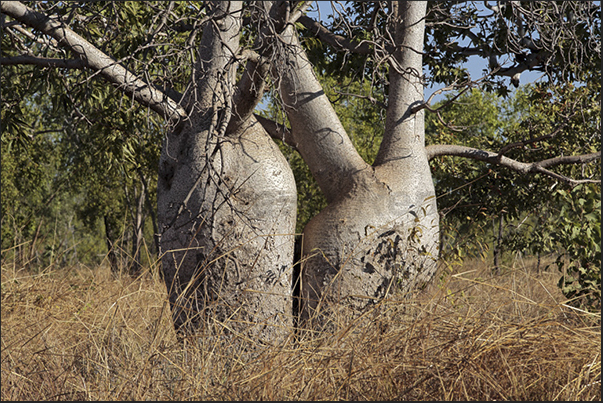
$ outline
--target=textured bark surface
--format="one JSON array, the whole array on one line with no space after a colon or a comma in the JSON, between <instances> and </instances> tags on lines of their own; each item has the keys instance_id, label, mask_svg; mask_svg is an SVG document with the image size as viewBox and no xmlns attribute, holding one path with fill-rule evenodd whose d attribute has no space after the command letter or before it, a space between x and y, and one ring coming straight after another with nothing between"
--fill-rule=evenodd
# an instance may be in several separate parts
<instances>
[{"instance_id":1,"label":"textured bark surface","mask_svg":"<svg viewBox=\"0 0 603 403\"><path fill-rule=\"evenodd\" d=\"M260 124L251 116L232 132L220 133L220 127L226 127L228 122L217 118L226 116L234 83L233 54L238 47L239 14L240 3L231 2L229 10L227 3L218 3L218 12L230 12L216 26L210 24L204 32L200 53L200 63L196 77L199 81L196 91L188 96L191 101L191 120L166 137L160 160L158 191L158 214L163 270L177 330L189 332L214 329L220 332L242 334L261 342L277 342L290 332L292 321L291 277L296 213L296 191L294 179L288 163Z\"/></svg>"},{"instance_id":2,"label":"textured bark surface","mask_svg":"<svg viewBox=\"0 0 603 403\"><path fill-rule=\"evenodd\" d=\"M293 139L329 202L328 206L309 222L304 231L302 282L303 309L302 319L307 320L319 313L326 313L315 323L318 327L325 325L334 302L346 302L342 305L360 311L390 293L398 292L407 293L423 286L435 274L438 252L439 222L432 179L425 150L423 112L412 113L410 108L423 100L423 88L417 73L422 70L421 58L425 4L402 5L395 20L398 43L402 45L395 53L395 66L390 69L390 93L385 135L375 164L371 167L363 161L354 148L316 78L310 64L291 29L286 37L290 44L289 62L295 67L281 79L281 92L292 128Z\"/></svg>"},{"instance_id":3,"label":"textured bark surface","mask_svg":"<svg viewBox=\"0 0 603 403\"><path fill-rule=\"evenodd\" d=\"M436 268L438 233L438 219L433 192L418 186L410 189L391 185L398 181L392 179L393 175L382 175L384 170L368 168L366 172L355 175L355 182L352 189L330 204L307 225L304 231L304 255L308 260L304 263L302 281L303 296L306 301L304 320L312 315L322 299L329 302L345 300L348 305L359 311L391 293L407 293L421 287L430 280Z\"/></svg>"},{"instance_id":4,"label":"textured bark surface","mask_svg":"<svg viewBox=\"0 0 603 403\"><path fill-rule=\"evenodd\" d=\"M241 332L246 332L263 340L276 340L278 335L291 326L291 278L295 221L296 191L293 176L285 159L257 122L250 121L248 126L238 135L232 136L210 145L213 156L203 153L204 147L183 147L187 155L178 161L170 187L165 179L165 168L161 171L159 206L164 273L177 328L187 325L193 329L212 328L216 319ZM196 137L183 132L181 136Z\"/></svg>"}]
</instances>

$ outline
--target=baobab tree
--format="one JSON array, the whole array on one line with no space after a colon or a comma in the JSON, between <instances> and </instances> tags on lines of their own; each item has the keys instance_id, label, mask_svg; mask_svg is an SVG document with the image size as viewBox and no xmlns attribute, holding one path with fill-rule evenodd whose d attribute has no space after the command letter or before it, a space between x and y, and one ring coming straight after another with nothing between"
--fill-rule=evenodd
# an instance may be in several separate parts
<instances>
[{"instance_id":1,"label":"baobab tree","mask_svg":"<svg viewBox=\"0 0 603 403\"><path fill-rule=\"evenodd\" d=\"M163 271L177 331L185 333L217 328L232 334L242 333L264 342L283 340L292 325L292 271L297 192L292 172L272 138L282 140L300 152L326 198L328 206L309 222L303 232L302 304L301 317L309 326L326 326L332 306L357 313L391 293L409 293L429 282L437 269L439 218L429 160L445 154L481 160L523 173L552 178L569 186L599 180L569 177L550 169L563 164L587 164L600 158L600 152L523 162L508 156L509 151L554 136L558 132L544 133L497 150L479 150L459 145L425 146L424 113L438 113L424 97L424 68L443 67L433 77L458 92L479 84L499 88L505 78L518 85L523 70L542 70L553 80L577 80L582 71L600 62L600 36L595 24L597 9L591 2L486 4L488 14L462 10L457 3L397 2L350 2L348 13L339 14L331 31L305 14L312 2L231 2L204 2L200 4L161 3L146 6L156 12L149 25L149 36L133 53L163 52L164 38L183 33L187 35L184 52L190 54L190 75L176 86L173 82L155 83L149 77L150 62L135 73L101 49L108 46L79 23L80 35L69 27L75 20L95 22L102 15L113 13L88 13L68 2L61 7L35 3L35 10L19 2L2 2L1 13L11 18L3 23L3 31L39 43L45 53L34 54L15 40L16 55L1 58L3 64L89 70L165 119L166 130L158 168L158 233ZM321 86L298 31L302 28L330 49L325 63L340 67L340 74L356 74L343 61L353 61L387 99L384 135L375 161L370 165L359 155ZM471 54L489 60L489 71L482 80L459 79L451 65L461 63ZM274 122L253 113L266 91L272 89L286 114L287 122ZM451 39L469 38L467 47ZM503 57L513 57L513 66L506 66ZM167 62L163 70L181 68Z\"/></svg>"}]
</instances>

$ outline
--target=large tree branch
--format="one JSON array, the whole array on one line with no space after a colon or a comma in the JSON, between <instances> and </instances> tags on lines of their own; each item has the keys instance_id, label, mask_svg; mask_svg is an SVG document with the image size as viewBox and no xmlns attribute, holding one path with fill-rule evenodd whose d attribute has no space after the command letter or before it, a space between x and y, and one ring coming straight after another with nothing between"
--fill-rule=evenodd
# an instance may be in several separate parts
<instances>
[{"instance_id":1,"label":"large tree branch","mask_svg":"<svg viewBox=\"0 0 603 403\"><path fill-rule=\"evenodd\" d=\"M548 168L560 165L575 164L581 164L588 163L601 158L601 152L597 152L599 153L594 153L581 155L571 156L561 156L548 159L539 162L538 165L544 168Z\"/></svg>"},{"instance_id":2,"label":"large tree branch","mask_svg":"<svg viewBox=\"0 0 603 403\"><path fill-rule=\"evenodd\" d=\"M352 174L367 168L367 164L358 153L341 123L315 74L304 50L292 25L288 25L280 37L287 46L282 55L283 63L276 67L276 75L280 77L278 87L292 130L293 137L297 143L297 147L307 164L328 202L336 199L353 181Z\"/></svg>"},{"instance_id":3,"label":"large tree branch","mask_svg":"<svg viewBox=\"0 0 603 403\"><path fill-rule=\"evenodd\" d=\"M119 64L112 58L104 53L59 21L50 18L44 14L34 11L18 1L2 1L0 5L0 10L5 14L24 24L56 39L60 46L69 50L79 57L86 66L99 72L104 77L127 95L132 97L137 101L153 110L169 120L176 121L186 118L187 114L184 109L165 94L150 84L142 80Z\"/></svg>"},{"instance_id":4,"label":"large tree branch","mask_svg":"<svg viewBox=\"0 0 603 403\"><path fill-rule=\"evenodd\" d=\"M283 141L288 145L297 150L297 143L293 137L291 130L284 125L276 122L270 119L264 117L254 113L254 116L263 127L266 131L273 139L277 139Z\"/></svg>"},{"instance_id":5,"label":"large tree branch","mask_svg":"<svg viewBox=\"0 0 603 403\"><path fill-rule=\"evenodd\" d=\"M304 2L291 14L290 1L283 4L276 2L264 2L262 6L269 20L276 23L262 24L260 28L260 34L256 40L256 46L258 52L248 49L241 52L241 56L247 60L247 65L237 85L233 100L234 106L233 114L227 131L234 132L239 127L252 115L253 111L262 98L266 85L265 81L270 71L272 61L276 60L275 47L270 45L273 37L278 37L284 26L295 23L304 13L310 2ZM263 126L268 126L269 134L274 138L278 138L287 142L284 137L289 137L288 142L292 141L290 131L283 126L270 121L274 124L267 124L265 118L260 118L264 121Z\"/></svg>"},{"instance_id":6,"label":"large tree branch","mask_svg":"<svg viewBox=\"0 0 603 403\"><path fill-rule=\"evenodd\" d=\"M0 65L35 65L41 67L66 68L71 69L82 69L87 67L85 62L80 59L64 59L52 58L38 57L27 55L20 55L18 56L0 58Z\"/></svg>"},{"instance_id":7,"label":"large tree branch","mask_svg":"<svg viewBox=\"0 0 603 403\"><path fill-rule=\"evenodd\" d=\"M237 85L234 95L234 108L233 115L230 121L228 131L236 131L251 115L264 94L265 85L265 81L270 69L270 62L256 54L253 56L258 56L256 60L248 59L247 64L242 76Z\"/></svg>"},{"instance_id":8,"label":"large tree branch","mask_svg":"<svg viewBox=\"0 0 603 403\"><path fill-rule=\"evenodd\" d=\"M392 40L398 47L390 59L388 104L383 139L374 162L374 167L387 163L408 164L406 157L409 153L418 156L424 145L424 112L413 112L415 106L423 104L424 98L424 86L422 77L424 33L424 27L426 11L426 2L418 2L407 1L403 2L391 2L391 9L392 19L389 27L394 36ZM426 173L428 169L426 162L422 160Z\"/></svg>"},{"instance_id":9,"label":"large tree branch","mask_svg":"<svg viewBox=\"0 0 603 403\"><path fill-rule=\"evenodd\" d=\"M429 160L439 156L454 156L474 159L506 167L522 174L534 174L538 173L552 177L572 187L582 183L599 183L602 181L588 179L578 180L553 172L547 169L554 166L572 164L588 163L601 158L601 152L589 154L573 156L562 156L540 161L528 163L521 162L504 156L498 153L477 149L470 147L454 145L431 145L426 147L426 152L428 156Z\"/></svg>"}]
</instances>

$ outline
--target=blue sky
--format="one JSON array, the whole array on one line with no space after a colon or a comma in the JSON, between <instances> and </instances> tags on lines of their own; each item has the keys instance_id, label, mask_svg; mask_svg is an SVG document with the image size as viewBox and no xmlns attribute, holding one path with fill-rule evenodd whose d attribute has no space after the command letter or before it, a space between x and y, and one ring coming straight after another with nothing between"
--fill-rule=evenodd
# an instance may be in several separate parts
<instances>
[{"instance_id":1,"label":"blue sky","mask_svg":"<svg viewBox=\"0 0 603 403\"><path fill-rule=\"evenodd\" d=\"M467 69L472 80L480 79L484 74L483 70L487 67L487 61L477 56L470 56L465 66ZM544 72L532 71L525 71L521 74L520 85L523 85L534 82L543 78L544 76ZM444 85L439 85L436 87L426 87L424 91L424 97L426 100L437 90L444 87ZM512 94L516 88L511 83L509 78L505 78L505 79ZM437 95L432 102L436 102L444 97L442 95Z\"/></svg>"}]
</instances>

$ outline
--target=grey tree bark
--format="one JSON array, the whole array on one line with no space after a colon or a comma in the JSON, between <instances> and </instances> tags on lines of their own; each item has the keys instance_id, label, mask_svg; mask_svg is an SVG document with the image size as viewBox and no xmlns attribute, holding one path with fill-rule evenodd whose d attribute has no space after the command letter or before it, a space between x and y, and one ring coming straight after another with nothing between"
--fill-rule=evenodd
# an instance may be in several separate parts
<instances>
[{"instance_id":1,"label":"grey tree bark","mask_svg":"<svg viewBox=\"0 0 603 403\"><path fill-rule=\"evenodd\" d=\"M425 150L423 111L413 113L411 109L423 100L423 87L420 81L421 74L425 8L425 2L402 2L400 9L393 7L393 27L399 47L394 54L390 69L390 94L384 138L375 163L370 167L357 153L321 87L293 29L289 28L284 38L291 46L287 62L295 67L281 77L280 89L292 129L293 141L309 166L328 202L328 206L308 223L304 231L302 281L303 308L302 319L320 327L327 323L334 302L344 302L343 306L360 311L394 291L409 292L429 281L436 270L439 224L434 188Z\"/></svg>"},{"instance_id":2,"label":"grey tree bark","mask_svg":"<svg viewBox=\"0 0 603 403\"><path fill-rule=\"evenodd\" d=\"M290 167L276 145L252 115L236 125L229 126L238 60L242 2L215 2L212 7L213 21L204 29L192 90L185 95L190 109L189 120L166 136L160 159L158 190L158 216L163 270L176 328L193 332L212 329L229 334L242 334L262 342L275 342L284 338L291 329L292 319L291 275L296 214L296 188Z\"/></svg>"}]
</instances>

